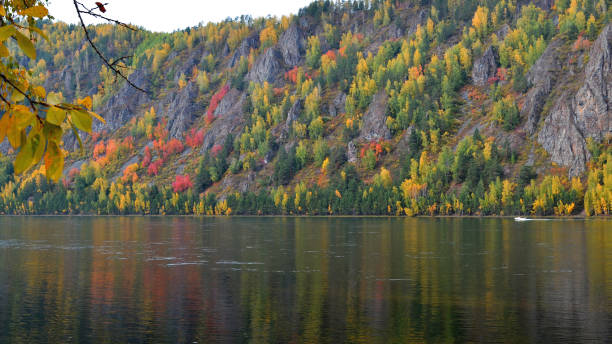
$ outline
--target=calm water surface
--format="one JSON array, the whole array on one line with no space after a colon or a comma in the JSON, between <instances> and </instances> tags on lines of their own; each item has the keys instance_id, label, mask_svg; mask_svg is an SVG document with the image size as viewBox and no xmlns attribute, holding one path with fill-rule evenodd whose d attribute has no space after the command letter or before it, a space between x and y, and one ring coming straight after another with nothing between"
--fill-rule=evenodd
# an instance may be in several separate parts
<instances>
[{"instance_id":1,"label":"calm water surface","mask_svg":"<svg viewBox=\"0 0 612 344\"><path fill-rule=\"evenodd\" d=\"M560 220L517 223L507 219L278 218L0 217L0 342L17 343L148 343L241 342L276 343L344 343L476 342L545 343L609 342L612 337L612 220Z\"/></svg>"}]
</instances>

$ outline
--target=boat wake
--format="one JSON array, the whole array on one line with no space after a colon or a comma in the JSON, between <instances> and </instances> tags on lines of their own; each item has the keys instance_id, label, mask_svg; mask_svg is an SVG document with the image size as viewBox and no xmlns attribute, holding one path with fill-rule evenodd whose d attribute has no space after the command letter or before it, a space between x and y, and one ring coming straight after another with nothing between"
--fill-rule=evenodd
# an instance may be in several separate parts
<instances>
[{"instance_id":1,"label":"boat wake","mask_svg":"<svg viewBox=\"0 0 612 344\"><path fill-rule=\"evenodd\" d=\"M520 217L516 217L513 219L517 222L534 221L549 221L552 219L544 219L530 218Z\"/></svg>"}]
</instances>

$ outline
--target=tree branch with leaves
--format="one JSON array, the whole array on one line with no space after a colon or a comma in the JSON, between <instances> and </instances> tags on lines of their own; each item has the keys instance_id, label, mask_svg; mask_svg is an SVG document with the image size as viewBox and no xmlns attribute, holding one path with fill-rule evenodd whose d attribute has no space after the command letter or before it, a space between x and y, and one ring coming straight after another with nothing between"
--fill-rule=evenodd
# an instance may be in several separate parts
<instances>
[{"instance_id":1,"label":"tree branch with leaves","mask_svg":"<svg viewBox=\"0 0 612 344\"><path fill-rule=\"evenodd\" d=\"M0 4L0 143L6 139L17 153L14 162L15 174L20 174L43 162L45 172L48 179L57 181L62 176L65 156L62 139L66 131L71 130L77 138L82 149L79 132L91 133L94 118L104 123L104 119L92 111L92 97L77 99L73 103L65 102L61 93L49 92L42 86L31 81L30 72L22 59L18 59L18 54L23 54L31 60L36 60L37 56L34 43L41 39L49 41L48 37L37 25L39 20L50 17L45 1L4 0ZM128 25L102 15L106 11L105 4L96 3L96 7L89 8L79 1L73 0L79 20L89 44L107 67L118 77L122 78L131 86L141 91L146 92L129 80L120 61L126 60L128 56L111 61L102 54L91 38L87 26L82 19L84 15L90 16L108 21L135 31L136 29Z\"/></svg>"}]
</instances>

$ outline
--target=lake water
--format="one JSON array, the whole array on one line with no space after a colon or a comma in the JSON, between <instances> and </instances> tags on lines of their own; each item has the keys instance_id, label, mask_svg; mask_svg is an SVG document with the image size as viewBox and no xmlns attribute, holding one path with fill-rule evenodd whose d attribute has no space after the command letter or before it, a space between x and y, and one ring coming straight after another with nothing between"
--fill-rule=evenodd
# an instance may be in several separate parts
<instances>
[{"instance_id":1,"label":"lake water","mask_svg":"<svg viewBox=\"0 0 612 344\"><path fill-rule=\"evenodd\" d=\"M289 343L344 343L475 342L546 343L609 342L612 337L612 221L603 219L515 222L511 219L349 218L234 218L124 217L0 217L0 343L86 343L91 342L128 343L200 343L223 342Z\"/></svg>"}]
</instances>

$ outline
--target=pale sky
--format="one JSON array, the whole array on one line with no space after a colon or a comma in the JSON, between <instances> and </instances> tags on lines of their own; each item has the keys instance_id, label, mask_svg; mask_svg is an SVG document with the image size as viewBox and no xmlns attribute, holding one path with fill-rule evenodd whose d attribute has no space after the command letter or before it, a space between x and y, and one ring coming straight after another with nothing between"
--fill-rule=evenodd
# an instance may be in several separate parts
<instances>
[{"instance_id":1,"label":"pale sky","mask_svg":"<svg viewBox=\"0 0 612 344\"><path fill-rule=\"evenodd\" d=\"M101 0L102 4L107 2L105 15L114 19L140 26L152 31L160 31L169 32L179 29L194 26L201 22L219 22L229 17L233 18L247 13L254 18L270 15L279 17L283 15L296 14L299 9L309 4L312 0L191 0ZM77 23L78 19L72 0L49 0L49 6L50 14L59 20L69 23ZM87 6L95 7L95 1L87 0L80 1ZM97 23L91 19L84 18L87 23Z\"/></svg>"}]
</instances>

